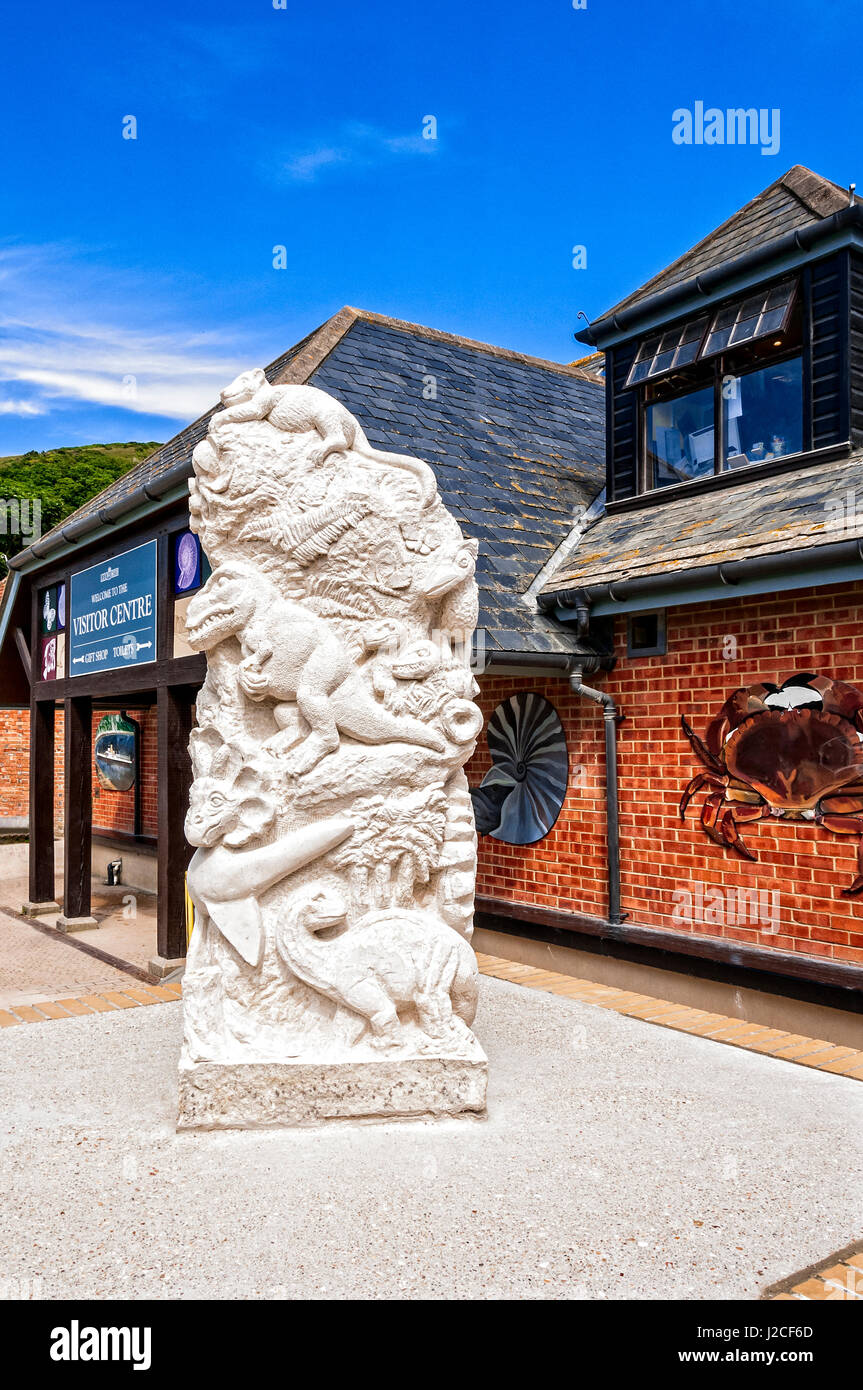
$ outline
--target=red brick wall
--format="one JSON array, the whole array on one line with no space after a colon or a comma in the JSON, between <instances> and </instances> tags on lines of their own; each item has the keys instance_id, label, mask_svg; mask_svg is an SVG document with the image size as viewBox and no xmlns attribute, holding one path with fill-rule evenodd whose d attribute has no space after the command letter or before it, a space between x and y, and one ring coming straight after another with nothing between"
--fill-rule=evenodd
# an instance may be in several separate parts
<instances>
[{"instance_id":1,"label":"red brick wall","mask_svg":"<svg viewBox=\"0 0 863 1390\"><path fill-rule=\"evenodd\" d=\"M28 817L29 779L29 711L9 710L0 710L0 819Z\"/></svg>"},{"instance_id":2,"label":"red brick wall","mask_svg":"<svg viewBox=\"0 0 863 1390\"><path fill-rule=\"evenodd\" d=\"M141 832L146 835L158 835L157 786L157 724L155 708L142 711L132 711L131 716L140 726L140 742ZM117 830L134 834L134 789L123 792L106 789L100 785L94 771L93 784L93 830L102 831ZM93 737L100 720L105 716L106 710L93 713Z\"/></svg>"},{"instance_id":3,"label":"red brick wall","mask_svg":"<svg viewBox=\"0 0 863 1390\"><path fill-rule=\"evenodd\" d=\"M29 710L0 710L0 819L29 816ZM158 828L157 787L157 749L156 710L152 709L132 712L141 729L141 784L142 834L156 836ZM113 792L100 787L94 771L93 780L93 824L96 831L117 830L133 833L134 828L134 792ZM64 718L62 708L55 711L55 827L58 833L62 830L64 790ZM93 714L93 733L104 714L105 710Z\"/></svg>"},{"instance_id":4,"label":"red brick wall","mask_svg":"<svg viewBox=\"0 0 863 1390\"><path fill-rule=\"evenodd\" d=\"M679 725L683 714L700 735L732 690L762 679L780 681L798 671L813 670L863 687L862 585L847 585L668 611L668 655L628 662L625 652L625 619L616 621L618 663L613 672L589 680L611 693L627 717L619 727L622 903L634 922L863 964L863 897L849 901L838 895L856 874L857 838L836 835L813 824L772 819L741 826L742 839L759 855L756 864L714 844L704 834L698 820L702 798L697 796L682 827L677 808L683 788L700 767ZM603 916L607 910L602 715L598 707L573 695L565 680L490 675L480 678L481 702L487 718L499 701L518 689L534 689L552 701L567 732L571 780L565 806L553 830L534 846L518 847L480 838L478 893ZM749 908L741 925L736 889L764 890L751 920ZM467 772L472 786L491 765L483 737Z\"/></svg>"}]
</instances>

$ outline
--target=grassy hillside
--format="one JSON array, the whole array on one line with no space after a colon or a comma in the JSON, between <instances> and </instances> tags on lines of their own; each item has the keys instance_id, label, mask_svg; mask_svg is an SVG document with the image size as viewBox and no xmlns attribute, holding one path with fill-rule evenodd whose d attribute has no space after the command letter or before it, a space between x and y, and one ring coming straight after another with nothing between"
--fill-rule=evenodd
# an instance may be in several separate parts
<instances>
[{"instance_id":1,"label":"grassy hillside","mask_svg":"<svg viewBox=\"0 0 863 1390\"><path fill-rule=\"evenodd\" d=\"M0 573L6 573L5 558L15 554L29 543L30 537L21 533L16 516L15 499L31 501L38 499L41 505L41 533L45 533L160 446L154 442L128 442L67 447L0 458ZM27 525L30 514L26 509L22 521Z\"/></svg>"}]
</instances>

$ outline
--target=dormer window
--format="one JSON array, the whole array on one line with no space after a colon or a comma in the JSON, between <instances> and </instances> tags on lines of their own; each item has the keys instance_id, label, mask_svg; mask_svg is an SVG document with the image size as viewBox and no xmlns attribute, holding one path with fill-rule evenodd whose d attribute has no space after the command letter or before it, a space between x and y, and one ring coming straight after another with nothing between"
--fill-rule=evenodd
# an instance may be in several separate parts
<instances>
[{"instance_id":1,"label":"dormer window","mask_svg":"<svg viewBox=\"0 0 863 1390\"><path fill-rule=\"evenodd\" d=\"M803 449L802 319L796 279L787 279L643 337L625 383L639 392L641 423L642 489L659 488L795 453Z\"/></svg>"}]
</instances>

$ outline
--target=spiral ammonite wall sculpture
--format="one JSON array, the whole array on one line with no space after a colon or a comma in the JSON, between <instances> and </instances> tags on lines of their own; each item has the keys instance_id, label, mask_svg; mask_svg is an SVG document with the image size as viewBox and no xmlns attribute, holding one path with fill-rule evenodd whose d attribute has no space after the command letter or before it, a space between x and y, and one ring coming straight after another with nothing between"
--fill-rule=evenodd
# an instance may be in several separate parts
<instances>
[{"instance_id":1,"label":"spiral ammonite wall sculpture","mask_svg":"<svg viewBox=\"0 0 863 1390\"><path fill-rule=\"evenodd\" d=\"M568 778L568 756L564 730L555 709L545 698L534 692L520 692L497 706L489 722L487 739L493 765L478 787L470 789L478 832L512 844L530 844L544 837L555 823L565 800Z\"/></svg>"}]
</instances>

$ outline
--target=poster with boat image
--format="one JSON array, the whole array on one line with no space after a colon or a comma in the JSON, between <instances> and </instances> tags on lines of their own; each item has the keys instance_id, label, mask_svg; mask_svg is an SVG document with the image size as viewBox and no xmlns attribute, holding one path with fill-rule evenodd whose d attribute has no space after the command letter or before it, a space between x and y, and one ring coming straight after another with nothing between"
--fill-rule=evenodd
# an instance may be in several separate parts
<instances>
[{"instance_id":1,"label":"poster with boat image","mask_svg":"<svg viewBox=\"0 0 863 1390\"><path fill-rule=\"evenodd\" d=\"M107 790L128 791L135 785L137 767L137 725L122 714L109 714L102 719L97 728L94 743L94 757L97 776L100 785Z\"/></svg>"}]
</instances>

